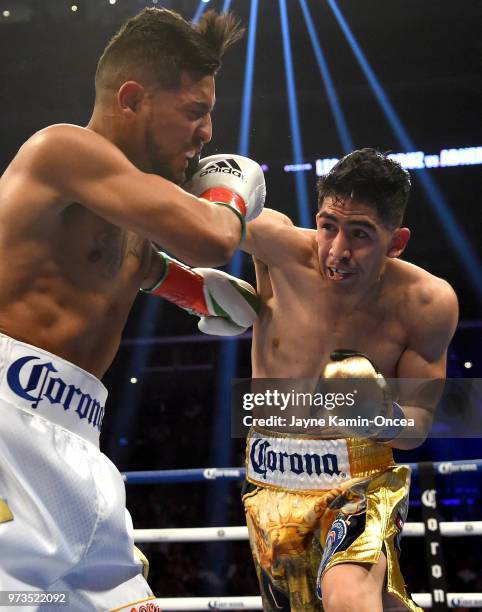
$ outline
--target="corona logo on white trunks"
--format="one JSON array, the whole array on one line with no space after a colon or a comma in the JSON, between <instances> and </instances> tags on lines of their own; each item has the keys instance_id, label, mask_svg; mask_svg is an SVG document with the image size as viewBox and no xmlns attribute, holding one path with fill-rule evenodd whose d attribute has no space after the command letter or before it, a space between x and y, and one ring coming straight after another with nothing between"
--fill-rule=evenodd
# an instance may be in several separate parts
<instances>
[{"instance_id":1,"label":"corona logo on white trunks","mask_svg":"<svg viewBox=\"0 0 482 612\"><path fill-rule=\"evenodd\" d=\"M333 452L328 452L326 441L322 440L305 440L289 438L267 438L251 436L249 440L248 455L248 478L254 481L298 490L314 488L330 487L349 478L349 461L345 440L332 441Z\"/></svg>"},{"instance_id":2,"label":"corona logo on white trunks","mask_svg":"<svg viewBox=\"0 0 482 612\"><path fill-rule=\"evenodd\" d=\"M97 400L74 385L66 382L59 376L54 376L58 371L51 362L42 361L33 363L35 359L40 361L40 357L28 355L20 358L13 362L7 372L7 383L11 391L19 397L30 402L30 407L36 409L43 400L47 400L51 404L60 404L65 411L71 410L75 411L80 419L86 419L89 424L100 431L104 414L104 408Z\"/></svg>"}]
</instances>

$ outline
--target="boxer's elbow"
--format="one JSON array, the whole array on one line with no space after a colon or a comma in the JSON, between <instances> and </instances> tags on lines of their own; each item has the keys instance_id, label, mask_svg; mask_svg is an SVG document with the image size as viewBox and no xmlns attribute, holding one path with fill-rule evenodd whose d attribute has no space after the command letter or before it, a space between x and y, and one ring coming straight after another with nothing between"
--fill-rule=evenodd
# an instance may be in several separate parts
<instances>
[{"instance_id":1,"label":"boxer's elbow","mask_svg":"<svg viewBox=\"0 0 482 612\"><path fill-rule=\"evenodd\" d=\"M398 437L391 441L386 443L385 444L395 449L402 450L411 450L416 448L422 445L426 441L427 436L423 437L417 438L412 438Z\"/></svg>"},{"instance_id":2,"label":"boxer's elbow","mask_svg":"<svg viewBox=\"0 0 482 612\"><path fill-rule=\"evenodd\" d=\"M189 265L195 267L216 267L224 265L230 261L239 245L240 237L239 232L210 232L204 231L202 236L198 236L187 245L187 251L183 259Z\"/></svg>"},{"instance_id":3,"label":"boxer's elbow","mask_svg":"<svg viewBox=\"0 0 482 612\"><path fill-rule=\"evenodd\" d=\"M434 416L434 409L429 409L425 407L409 406L403 404L404 420L404 425L400 433L391 441L386 444L394 448L401 450L410 450L421 446L425 441L429 435L433 424Z\"/></svg>"},{"instance_id":4,"label":"boxer's elbow","mask_svg":"<svg viewBox=\"0 0 482 612\"><path fill-rule=\"evenodd\" d=\"M192 266L199 267L219 267L228 263L233 256L237 246L237 242L220 241L216 243L210 242L209 247L202 253L192 255L187 262Z\"/></svg>"}]
</instances>

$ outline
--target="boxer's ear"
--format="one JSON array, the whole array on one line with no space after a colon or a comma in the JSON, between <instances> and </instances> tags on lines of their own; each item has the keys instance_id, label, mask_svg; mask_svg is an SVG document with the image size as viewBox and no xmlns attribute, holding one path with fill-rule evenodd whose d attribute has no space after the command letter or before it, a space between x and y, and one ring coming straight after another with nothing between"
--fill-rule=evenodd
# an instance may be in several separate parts
<instances>
[{"instance_id":1,"label":"boxer's ear","mask_svg":"<svg viewBox=\"0 0 482 612\"><path fill-rule=\"evenodd\" d=\"M117 95L118 104L123 111L129 113L135 113L138 111L139 107L145 96L145 89L141 84L135 81L128 81L123 83L119 89Z\"/></svg>"},{"instance_id":2,"label":"boxer's ear","mask_svg":"<svg viewBox=\"0 0 482 612\"><path fill-rule=\"evenodd\" d=\"M397 228L393 233L389 245L387 252L387 256L391 258L395 258L399 257L403 253L410 238L411 234L410 230L405 227Z\"/></svg>"}]
</instances>

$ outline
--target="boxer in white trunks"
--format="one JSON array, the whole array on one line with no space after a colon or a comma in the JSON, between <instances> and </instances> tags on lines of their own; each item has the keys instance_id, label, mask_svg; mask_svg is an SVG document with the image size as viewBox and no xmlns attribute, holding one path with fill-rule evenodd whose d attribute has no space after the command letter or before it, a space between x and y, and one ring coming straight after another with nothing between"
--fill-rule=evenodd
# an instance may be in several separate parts
<instances>
[{"instance_id":1,"label":"boxer in white trunks","mask_svg":"<svg viewBox=\"0 0 482 612\"><path fill-rule=\"evenodd\" d=\"M74 612L135 609L142 605L158 609L143 573L143 565L133 551L132 523L125 507L125 492L121 475L98 448L107 392L100 380L116 353L127 315L140 287L152 288L162 274L176 282L176 266L157 254L152 242L194 265L220 265L229 259L244 234L245 221L258 215L264 203L264 176L259 166L247 158L218 156L218 164L237 168L232 173L198 172L186 191L177 186L184 183L188 166L212 136L211 113L215 101L214 84L223 53L243 33L234 17L207 12L196 26L171 11L147 8L126 23L106 47L97 67L95 107L88 126L53 125L33 135L21 148L0 180L0 591L34 591L35 597L23 600L22 610L51 609L42 592L67 591ZM196 279L196 308L207 314L229 319L228 306L238 300L239 324L251 323L256 315L241 284L215 271L205 285ZM181 284L193 282L180 265Z\"/></svg>"}]
</instances>

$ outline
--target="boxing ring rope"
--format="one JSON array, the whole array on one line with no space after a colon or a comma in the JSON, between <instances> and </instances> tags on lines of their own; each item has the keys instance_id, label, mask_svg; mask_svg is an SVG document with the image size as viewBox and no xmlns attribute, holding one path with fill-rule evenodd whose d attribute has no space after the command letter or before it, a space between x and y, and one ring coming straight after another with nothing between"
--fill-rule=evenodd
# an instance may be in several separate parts
<instances>
[{"instance_id":1,"label":"boxing ring rope","mask_svg":"<svg viewBox=\"0 0 482 612\"><path fill-rule=\"evenodd\" d=\"M248 531L246 526L226 526L228 527L141 529L134 530L135 543L164 543L230 541L248 540ZM123 475L126 484L158 484L214 481L219 479L229 481L242 481L245 476L245 468L208 468L126 472ZM155 600L165 612L177 610L189 611L194 610L262 610L261 596L238 596L236 597L209 597L159 598ZM482 535L482 521L440 522L440 534L445 537L454 537ZM469 461L465 460L433 463L437 474L444 475L458 473L482 471L482 459ZM448 606L452 608L457 607L477 608L482 606L482 593L446 593ZM425 525L421 521L404 524L403 533L404 537L419 537L425 534ZM432 608L432 597L430 593L416 593L411 595L418 605L424 608ZM418 470L418 464L408 464L415 475Z\"/></svg>"},{"instance_id":2,"label":"boxing ring rope","mask_svg":"<svg viewBox=\"0 0 482 612\"><path fill-rule=\"evenodd\" d=\"M248 540L248 531L246 526L225 527L189 528L143 529L134 529L135 543L169 543L192 542L235 541ZM461 522L440 522L440 530L442 535L448 537L454 537L482 535L482 521L465 521ZM405 523L403 530L403 537L417 537L425 535L425 524L420 522Z\"/></svg>"},{"instance_id":3,"label":"boxing ring rope","mask_svg":"<svg viewBox=\"0 0 482 612\"><path fill-rule=\"evenodd\" d=\"M216 480L239 481L243 481L245 477L245 468L207 468L147 471L135 471L123 473L124 480L128 485L145 484L159 484L195 482L200 482ZM434 466L437 473L445 475L462 472L478 472L482 471L482 459L476 460L465 460L442 462L434 462ZM418 464L414 463L407 464L411 469L413 475L417 474L418 470Z\"/></svg>"},{"instance_id":4,"label":"boxing ring rope","mask_svg":"<svg viewBox=\"0 0 482 612\"><path fill-rule=\"evenodd\" d=\"M162 606L163 612L171 611L212 610L262 610L261 596L247 596L241 597L218 597L166 598L156 599L156 603ZM452 608L459 607L475 608L482 606L482 593L447 593L448 606ZM431 595L427 593L411 594L416 603L423 608L431 608Z\"/></svg>"}]
</instances>

